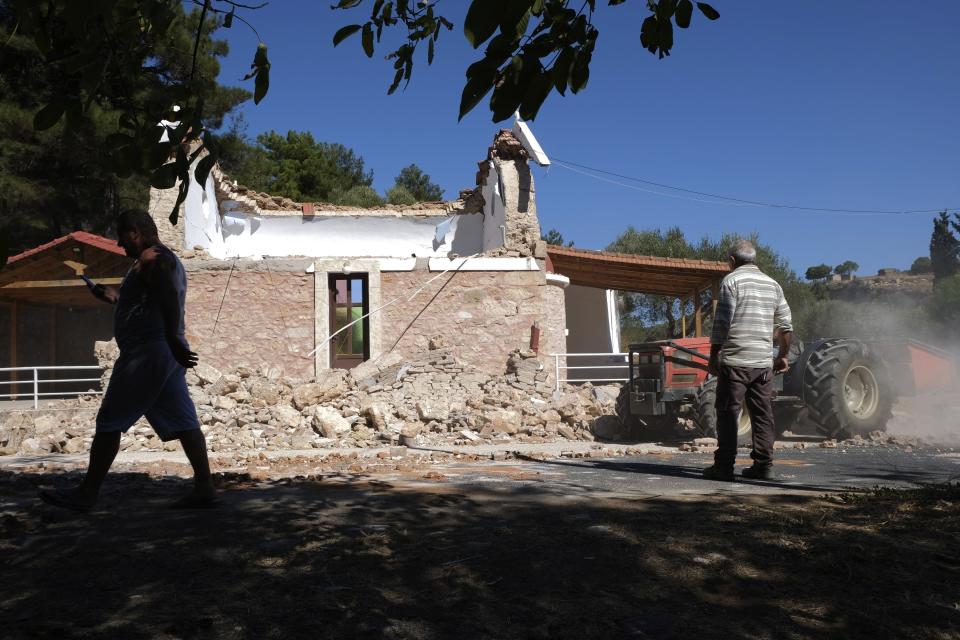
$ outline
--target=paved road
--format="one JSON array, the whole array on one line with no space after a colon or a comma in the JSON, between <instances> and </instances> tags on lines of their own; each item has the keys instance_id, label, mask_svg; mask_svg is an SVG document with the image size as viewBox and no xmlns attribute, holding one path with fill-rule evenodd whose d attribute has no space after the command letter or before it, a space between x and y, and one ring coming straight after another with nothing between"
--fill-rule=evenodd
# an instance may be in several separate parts
<instances>
[{"instance_id":1,"label":"paved road","mask_svg":"<svg viewBox=\"0 0 960 640\"><path fill-rule=\"evenodd\" d=\"M778 450L776 469L780 482L764 482L739 479L734 484L703 480L701 470L712 462L712 454L680 452L674 448L651 446L655 452L637 456L568 458L560 455L590 456L599 453L588 443L561 442L541 445L495 445L398 450L420 455L439 451L487 456L498 455L508 459L501 461L461 461L453 459L416 464L413 469L396 473L380 469L375 475L417 482L429 470L437 471L447 482L465 487L480 486L507 490L529 488L559 496L617 494L636 497L723 494L797 494L818 495L826 492L876 487L915 487L924 484L960 480L960 451L954 448L878 446L790 449ZM44 463L51 469L70 467L81 468L86 466L86 454L69 455L50 454L35 456L0 456L0 469L17 470ZM122 452L118 459L117 468L163 460L186 463L183 453L178 452ZM270 458L294 455L320 458L337 450L309 450L305 451L270 452ZM378 453L391 455L398 449L383 448L374 450L355 450L372 461ZM751 463L744 451L737 460L740 469ZM278 465L277 472L284 474L283 465ZM615 449L623 446L604 445Z\"/></svg>"},{"instance_id":2,"label":"paved road","mask_svg":"<svg viewBox=\"0 0 960 640\"><path fill-rule=\"evenodd\" d=\"M784 450L779 452L776 468L780 482L764 482L738 479L733 484L702 479L701 470L712 462L712 455L703 453L686 453L609 458L564 459L461 465L453 465L445 471L452 481L465 486L494 483L521 486L535 484L559 493L606 492L639 496L667 495L674 496L720 493L739 494L802 493L816 495L826 492L876 487L915 487L925 484L960 480L960 452L934 449L909 450L891 447ZM740 458L737 465L749 465L749 458Z\"/></svg>"}]
</instances>

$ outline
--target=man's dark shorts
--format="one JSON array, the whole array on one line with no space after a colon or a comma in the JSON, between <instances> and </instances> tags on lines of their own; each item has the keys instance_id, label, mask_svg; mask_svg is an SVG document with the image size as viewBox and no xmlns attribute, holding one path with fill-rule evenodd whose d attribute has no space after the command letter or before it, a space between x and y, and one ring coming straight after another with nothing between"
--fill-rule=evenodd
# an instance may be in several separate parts
<instances>
[{"instance_id":1,"label":"man's dark shorts","mask_svg":"<svg viewBox=\"0 0 960 640\"><path fill-rule=\"evenodd\" d=\"M166 342L153 342L122 350L116 362L96 420L96 433L125 432L142 417L146 418L163 442L177 438L179 432L200 429L199 422L194 404L189 395L185 379L186 370L174 359Z\"/></svg>"}]
</instances>

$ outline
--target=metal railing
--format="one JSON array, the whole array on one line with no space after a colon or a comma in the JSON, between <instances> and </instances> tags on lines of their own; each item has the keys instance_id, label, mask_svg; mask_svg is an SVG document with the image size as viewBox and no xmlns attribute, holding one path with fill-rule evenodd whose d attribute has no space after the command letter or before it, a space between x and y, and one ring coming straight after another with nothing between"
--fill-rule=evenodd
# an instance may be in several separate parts
<instances>
[{"instance_id":1,"label":"metal railing","mask_svg":"<svg viewBox=\"0 0 960 640\"><path fill-rule=\"evenodd\" d=\"M0 374L19 372L32 372L32 379L20 380L0 380L0 388L8 386L27 386L32 390L26 393L13 389L11 393L0 393L0 399L15 399L23 397L32 398L34 410L39 408L39 400L43 397L65 397L83 395L102 395L103 391L99 388L101 380L99 376L95 378L40 378L40 372L47 371L95 371L102 372L102 367L96 365L66 366L55 365L47 366L0 368ZM92 391L87 389L72 391L40 391L41 385L60 384L74 384L95 381L97 389Z\"/></svg>"},{"instance_id":2,"label":"metal railing","mask_svg":"<svg viewBox=\"0 0 960 640\"><path fill-rule=\"evenodd\" d=\"M629 373L627 359L628 353L555 353L550 355L554 358L555 370L556 390L560 389L562 383L576 383L589 382L593 383L624 382L628 381ZM570 371L597 370L605 370L623 370L623 377L610 378L606 377L597 377L573 378L561 377L561 371L565 371L568 376ZM609 362L602 364L597 364L572 366L566 363L571 358L582 358L589 357L595 358L606 357ZM561 365L561 358L566 359Z\"/></svg>"}]
</instances>

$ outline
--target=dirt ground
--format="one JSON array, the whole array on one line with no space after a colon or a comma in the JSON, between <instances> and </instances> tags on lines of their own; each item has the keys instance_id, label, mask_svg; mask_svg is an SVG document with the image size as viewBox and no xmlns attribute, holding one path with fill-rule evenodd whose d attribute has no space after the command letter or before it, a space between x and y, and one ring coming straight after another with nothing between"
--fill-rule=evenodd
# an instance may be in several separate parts
<instances>
[{"instance_id":1,"label":"dirt ground","mask_svg":"<svg viewBox=\"0 0 960 640\"><path fill-rule=\"evenodd\" d=\"M329 468L320 473L288 466L281 475L269 466L219 475L223 500L218 509L180 512L165 507L187 487L175 464L121 470L110 478L98 510L81 516L43 505L35 498L39 486L66 486L78 476L44 468L0 473L0 635L5 638L242 639L335 638L443 639L448 638L532 639L579 638L960 638L960 489L956 485L909 492L883 491L841 496L742 496L640 499L587 493L564 495L526 485L462 486L432 468L412 466L388 473Z\"/></svg>"}]
</instances>

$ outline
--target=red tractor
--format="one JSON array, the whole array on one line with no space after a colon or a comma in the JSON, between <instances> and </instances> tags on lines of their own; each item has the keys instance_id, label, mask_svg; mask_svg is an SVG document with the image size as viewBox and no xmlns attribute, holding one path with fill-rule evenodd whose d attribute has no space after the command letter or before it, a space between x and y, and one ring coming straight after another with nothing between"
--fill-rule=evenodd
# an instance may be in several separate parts
<instances>
[{"instance_id":1,"label":"red tractor","mask_svg":"<svg viewBox=\"0 0 960 640\"><path fill-rule=\"evenodd\" d=\"M869 343L854 339L821 339L806 346L795 338L789 358L790 368L776 379L775 417L778 432L793 428L800 422L812 423L824 436L840 439L886 429L897 396L953 388L957 377L954 361L948 352L914 341L891 343ZM617 399L617 415L624 427L634 434L653 429L673 429L679 426L700 436L716 437L716 378L707 373L710 348L709 338L686 338L629 345L629 378ZM748 444L751 436L749 414L743 412L738 431L738 444Z\"/></svg>"}]
</instances>

